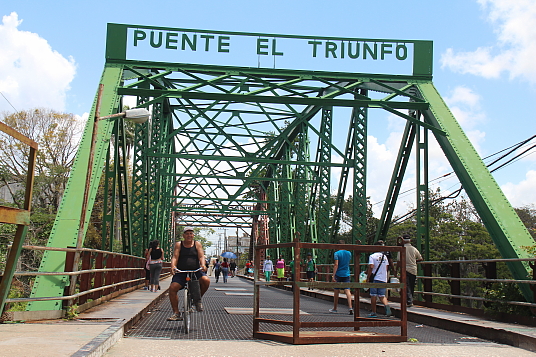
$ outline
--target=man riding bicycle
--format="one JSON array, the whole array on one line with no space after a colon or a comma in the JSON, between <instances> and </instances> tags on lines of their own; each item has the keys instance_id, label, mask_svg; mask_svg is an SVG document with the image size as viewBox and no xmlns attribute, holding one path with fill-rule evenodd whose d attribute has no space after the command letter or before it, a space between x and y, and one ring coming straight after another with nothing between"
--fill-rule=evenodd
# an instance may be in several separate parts
<instances>
[{"instance_id":1,"label":"man riding bicycle","mask_svg":"<svg viewBox=\"0 0 536 357\"><path fill-rule=\"evenodd\" d=\"M210 283L210 279L205 275L207 270L203 248L200 242L194 240L194 232L193 227L185 227L183 233L183 241L176 242L174 247L173 256L171 260L171 271L173 275L172 282L169 289L169 293L170 303L174 313L167 321L178 321L182 319L178 306L178 291L182 289L186 284L187 273L183 272L176 272L177 269L181 271L188 270L196 270L201 268L201 270L193 273L199 282L201 297L208 290ZM195 302L196 309L199 313L204 310L200 300Z\"/></svg>"}]
</instances>

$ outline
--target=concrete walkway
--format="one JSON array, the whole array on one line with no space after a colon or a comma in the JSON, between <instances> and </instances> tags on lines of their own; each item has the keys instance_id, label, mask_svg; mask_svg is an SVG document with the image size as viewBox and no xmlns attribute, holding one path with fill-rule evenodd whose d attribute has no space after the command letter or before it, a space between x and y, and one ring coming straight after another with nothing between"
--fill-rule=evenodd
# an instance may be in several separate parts
<instances>
[{"instance_id":1,"label":"concrete walkway","mask_svg":"<svg viewBox=\"0 0 536 357\"><path fill-rule=\"evenodd\" d=\"M123 338L124 332L145 314L150 312L152 306L162 298L167 297L165 293L170 282L170 278L161 281L162 290L157 293L139 290L126 294L79 315L79 319L68 321L62 320L44 321L29 323L10 323L0 324L0 356L175 356L369 356L509 356L536 356L528 349L536 350L536 328L487 321L471 316L417 307L409 309L408 320L420 319L427 320L426 324L449 325L459 332L474 336L475 330L485 330L489 334L496 334L503 343L514 344L524 349L503 344L474 342L451 344L407 343L377 344L336 344L295 346L269 341L221 341L209 340L187 341L132 338ZM318 294L318 298L330 299L329 292L318 291L305 292ZM368 303L365 298L360 303Z\"/></svg>"}]
</instances>

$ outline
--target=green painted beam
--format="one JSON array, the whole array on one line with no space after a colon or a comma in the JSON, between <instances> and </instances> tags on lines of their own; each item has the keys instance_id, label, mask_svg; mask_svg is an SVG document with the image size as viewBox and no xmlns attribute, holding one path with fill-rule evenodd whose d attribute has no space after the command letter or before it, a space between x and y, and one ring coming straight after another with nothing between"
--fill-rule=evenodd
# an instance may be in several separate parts
<instances>
[{"instance_id":1,"label":"green painted beam","mask_svg":"<svg viewBox=\"0 0 536 357\"><path fill-rule=\"evenodd\" d=\"M172 98L198 99L219 101L242 102L267 103L277 103L301 105L326 106L355 107L385 108L396 109L406 109L423 110L428 108L428 103L424 102L410 102L386 101L370 99L366 100L362 99L345 99L329 98L307 97L273 96L265 96L247 95L232 93L220 93L194 92L179 90L162 90L156 89L152 90L131 88L120 88L118 93L121 95L146 96L150 95L155 96L164 96Z\"/></svg>"},{"instance_id":2,"label":"green painted beam","mask_svg":"<svg viewBox=\"0 0 536 357\"><path fill-rule=\"evenodd\" d=\"M452 167L480 216L503 258L533 258L521 247L534 245L534 240L509 202L482 160L432 83L417 83L416 84L425 100L430 103L430 110L423 112L427 122L440 128L448 134L444 136L440 135L435 136ZM524 280L529 279L529 271L528 262L513 262L507 264L515 279ZM533 294L528 284L520 284L521 289L527 301L533 302Z\"/></svg>"},{"instance_id":3,"label":"green painted beam","mask_svg":"<svg viewBox=\"0 0 536 357\"><path fill-rule=\"evenodd\" d=\"M85 184L93 124L92 120L88 120L83 135L69 179L48 242L47 247L72 247L76 246L77 237L81 213L83 194L83 188ZM103 170L105 160L113 125L113 119L106 119L99 122L98 128L99 130L92 175L90 184L89 207L93 207L95 197ZM100 83L104 84L100 116L112 115L118 106L118 99L116 92L120 84L122 71L121 67L105 67ZM68 276L37 276L30 297L50 297L63 296L64 289L69 283ZM44 255L39 268L39 272L64 272L65 252L47 251ZM62 309L62 302L58 300L29 302L27 307L27 311L54 310ZM89 118L94 118L96 101L95 99ZM86 216L86 228L91 216L91 208Z\"/></svg>"}]
</instances>

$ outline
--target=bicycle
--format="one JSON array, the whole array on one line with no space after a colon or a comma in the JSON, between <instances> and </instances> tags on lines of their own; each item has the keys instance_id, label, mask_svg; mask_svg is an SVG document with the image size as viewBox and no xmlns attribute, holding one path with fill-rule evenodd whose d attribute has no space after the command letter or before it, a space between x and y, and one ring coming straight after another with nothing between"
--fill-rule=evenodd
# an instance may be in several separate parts
<instances>
[{"instance_id":1,"label":"bicycle","mask_svg":"<svg viewBox=\"0 0 536 357\"><path fill-rule=\"evenodd\" d=\"M183 288L183 311L182 313L184 325L184 330L187 335L190 330L190 326L191 322L190 313L194 312L193 305L193 299L191 291L189 282L193 280L197 280L195 273L201 270L203 268L199 268L196 270L180 270L175 267L175 273L187 273L185 286Z\"/></svg>"}]
</instances>

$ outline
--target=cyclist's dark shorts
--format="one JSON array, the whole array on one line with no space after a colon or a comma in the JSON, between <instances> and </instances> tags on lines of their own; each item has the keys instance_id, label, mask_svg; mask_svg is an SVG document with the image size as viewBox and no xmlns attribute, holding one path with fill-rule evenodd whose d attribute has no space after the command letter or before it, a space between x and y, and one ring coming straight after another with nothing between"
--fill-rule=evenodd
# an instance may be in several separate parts
<instances>
[{"instance_id":1,"label":"cyclist's dark shorts","mask_svg":"<svg viewBox=\"0 0 536 357\"><path fill-rule=\"evenodd\" d=\"M177 283L183 287L184 287L186 283L186 277L188 273L177 273L173 276L172 281L173 282ZM194 273L198 280L203 276L206 276L206 273L202 271L197 271L199 272Z\"/></svg>"}]
</instances>

